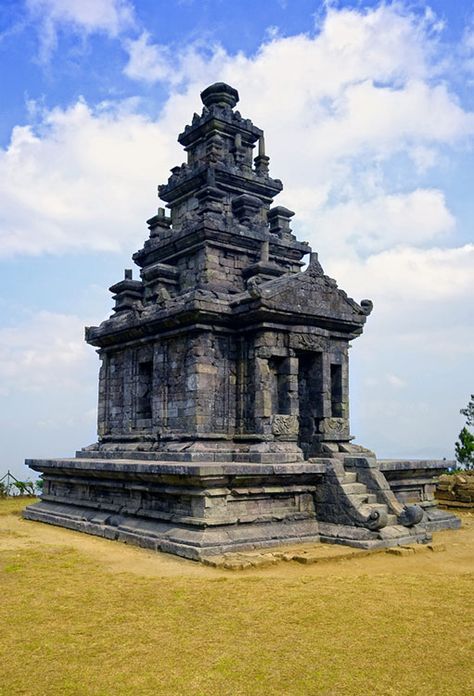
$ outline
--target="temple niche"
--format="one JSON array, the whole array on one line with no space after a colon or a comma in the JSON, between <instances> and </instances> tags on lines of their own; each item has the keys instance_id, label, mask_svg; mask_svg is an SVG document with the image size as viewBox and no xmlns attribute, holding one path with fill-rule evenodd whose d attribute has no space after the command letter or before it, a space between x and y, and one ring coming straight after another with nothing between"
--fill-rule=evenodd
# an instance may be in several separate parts
<instances>
[{"instance_id":1,"label":"temple niche","mask_svg":"<svg viewBox=\"0 0 474 696\"><path fill-rule=\"evenodd\" d=\"M371 451L352 443L349 421L348 347L361 334L373 304L368 300L354 301L324 272L316 253L291 230L292 211L272 203L282 188L281 181L270 177L263 131L237 111L238 91L221 82L202 91L203 108L177 138L188 157L157 190L164 204L148 222L149 237L132 258L139 269L139 279L127 268L122 279L110 288L115 304L112 316L97 327L86 328L86 342L98 349L100 360L97 442L79 451L74 459L29 460L29 465L43 474L45 485L41 502L26 509L26 517L196 558L231 550L305 540L338 542L367 547L427 540L433 530L459 524L456 518L436 509L433 494L435 477L448 463L435 461L379 462Z\"/></svg>"}]
</instances>

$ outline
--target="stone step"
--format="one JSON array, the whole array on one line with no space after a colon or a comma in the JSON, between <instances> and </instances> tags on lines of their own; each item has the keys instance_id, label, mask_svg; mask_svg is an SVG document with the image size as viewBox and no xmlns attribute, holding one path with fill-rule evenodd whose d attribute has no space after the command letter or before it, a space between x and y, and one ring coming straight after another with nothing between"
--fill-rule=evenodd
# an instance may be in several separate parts
<instances>
[{"instance_id":1,"label":"stone step","mask_svg":"<svg viewBox=\"0 0 474 696\"><path fill-rule=\"evenodd\" d=\"M388 521L387 526L393 526L398 524L397 520L397 516L393 514L389 514L388 517Z\"/></svg>"},{"instance_id":2,"label":"stone step","mask_svg":"<svg viewBox=\"0 0 474 696\"><path fill-rule=\"evenodd\" d=\"M344 484L355 483L357 482L357 473L355 472L345 472Z\"/></svg>"},{"instance_id":3,"label":"stone step","mask_svg":"<svg viewBox=\"0 0 474 696\"><path fill-rule=\"evenodd\" d=\"M360 505L365 504L377 504L377 499L376 495L367 492L361 493L351 494L351 498Z\"/></svg>"},{"instance_id":4,"label":"stone step","mask_svg":"<svg viewBox=\"0 0 474 696\"><path fill-rule=\"evenodd\" d=\"M347 495L358 494L364 494L362 493L368 494L367 488L364 484L360 483L343 483L342 486Z\"/></svg>"}]
</instances>

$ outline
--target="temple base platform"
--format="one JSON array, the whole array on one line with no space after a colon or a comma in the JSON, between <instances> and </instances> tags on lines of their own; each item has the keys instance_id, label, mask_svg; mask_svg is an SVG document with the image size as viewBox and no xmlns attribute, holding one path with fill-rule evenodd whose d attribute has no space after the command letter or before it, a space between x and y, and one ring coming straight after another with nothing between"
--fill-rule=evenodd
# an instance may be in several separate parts
<instances>
[{"instance_id":1,"label":"temple base platform","mask_svg":"<svg viewBox=\"0 0 474 696\"><path fill-rule=\"evenodd\" d=\"M81 457L67 459L28 460L27 465L42 474L44 485L41 501L27 507L23 513L26 518L197 560L224 553L299 543L318 542L335 543L370 549L431 540L432 531L460 526L460 520L448 512L437 509L434 492L436 476L450 463L433 461L381 462L361 457L319 458L291 463L209 462L161 461L149 459Z\"/></svg>"}]
</instances>

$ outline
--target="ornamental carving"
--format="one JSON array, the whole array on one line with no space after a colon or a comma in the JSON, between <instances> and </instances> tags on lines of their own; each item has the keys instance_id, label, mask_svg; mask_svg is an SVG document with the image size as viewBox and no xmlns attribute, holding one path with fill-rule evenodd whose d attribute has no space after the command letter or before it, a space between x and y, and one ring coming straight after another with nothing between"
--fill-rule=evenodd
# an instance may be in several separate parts
<instances>
[{"instance_id":1,"label":"ornamental carving","mask_svg":"<svg viewBox=\"0 0 474 696\"><path fill-rule=\"evenodd\" d=\"M321 351L326 350L328 341L323 337L312 334L301 333L290 336L290 347L296 350Z\"/></svg>"},{"instance_id":2,"label":"ornamental carving","mask_svg":"<svg viewBox=\"0 0 474 696\"><path fill-rule=\"evenodd\" d=\"M272 433L275 435L292 436L298 434L299 424L297 415L290 415L274 414L272 420Z\"/></svg>"},{"instance_id":3,"label":"ornamental carving","mask_svg":"<svg viewBox=\"0 0 474 696\"><path fill-rule=\"evenodd\" d=\"M342 418L327 418L322 420L320 427L322 433L327 434L334 434L341 435L346 434L348 428L348 424L346 419Z\"/></svg>"}]
</instances>

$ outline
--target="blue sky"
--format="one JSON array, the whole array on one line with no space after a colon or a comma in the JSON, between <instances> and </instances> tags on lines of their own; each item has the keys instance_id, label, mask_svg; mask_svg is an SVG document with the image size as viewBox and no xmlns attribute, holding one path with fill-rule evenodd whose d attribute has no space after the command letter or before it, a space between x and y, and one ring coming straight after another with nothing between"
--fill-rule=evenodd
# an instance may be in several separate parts
<instances>
[{"instance_id":1,"label":"blue sky","mask_svg":"<svg viewBox=\"0 0 474 696\"><path fill-rule=\"evenodd\" d=\"M319 2L315 0L173 0L161 1L103 0L0 1L0 67L2 95L0 118L0 425L3 449L0 471L9 467L23 476L22 460L27 456L66 456L95 440L97 356L83 341L83 325L100 323L112 310L108 286L119 279L146 235L145 221L157 208L156 185L167 180L168 170L185 159L175 139L200 105L199 92L215 80L225 80L240 90L240 111L265 130L272 175L282 179L285 189L276 201L296 211L294 230L318 251L324 268L356 299L372 298L375 306L363 337L354 342L351 357L352 431L357 441L376 450L379 456L453 457L453 443L463 422L459 412L474 390L473 269L474 2Z\"/></svg>"}]
</instances>

